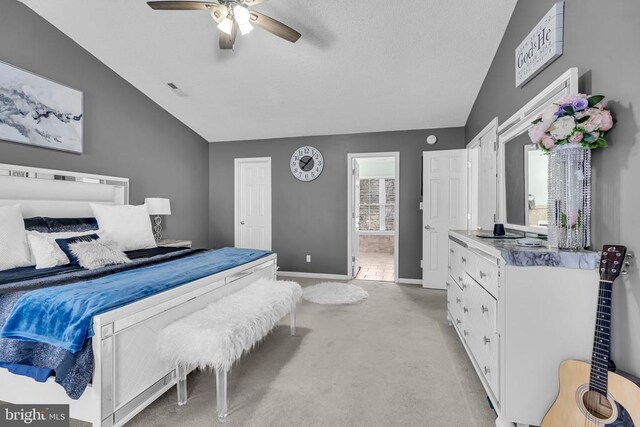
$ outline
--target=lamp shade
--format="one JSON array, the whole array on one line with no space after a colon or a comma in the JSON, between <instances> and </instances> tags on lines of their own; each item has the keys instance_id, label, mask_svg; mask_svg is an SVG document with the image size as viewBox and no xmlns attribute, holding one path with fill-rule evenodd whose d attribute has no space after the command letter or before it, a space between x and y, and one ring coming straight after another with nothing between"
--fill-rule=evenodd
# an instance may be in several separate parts
<instances>
[{"instance_id":1,"label":"lamp shade","mask_svg":"<svg viewBox=\"0 0 640 427\"><path fill-rule=\"evenodd\" d=\"M171 215L170 199L162 198L146 198L145 201L148 211L150 215Z\"/></svg>"}]
</instances>

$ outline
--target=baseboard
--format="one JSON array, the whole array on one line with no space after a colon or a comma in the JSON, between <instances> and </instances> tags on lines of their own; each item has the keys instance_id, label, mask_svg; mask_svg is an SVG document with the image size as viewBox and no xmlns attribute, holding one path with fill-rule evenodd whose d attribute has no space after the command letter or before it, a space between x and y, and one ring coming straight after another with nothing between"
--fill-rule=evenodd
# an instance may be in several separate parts
<instances>
[{"instance_id":1,"label":"baseboard","mask_svg":"<svg viewBox=\"0 0 640 427\"><path fill-rule=\"evenodd\" d=\"M422 285L422 280L420 279L407 279L399 278L398 281L398 283L402 284L421 285Z\"/></svg>"},{"instance_id":2,"label":"baseboard","mask_svg":"<svg viewBox=\"0 0 640 427\"><path fill-rule=\"evenodd\" d=\"M330 274L320 273L300 272L282 271L278 271L277 274L278 276L289 277L315 278L321 279L344 280L349 280L347 275Z\"/></svg>"}]
</instances>

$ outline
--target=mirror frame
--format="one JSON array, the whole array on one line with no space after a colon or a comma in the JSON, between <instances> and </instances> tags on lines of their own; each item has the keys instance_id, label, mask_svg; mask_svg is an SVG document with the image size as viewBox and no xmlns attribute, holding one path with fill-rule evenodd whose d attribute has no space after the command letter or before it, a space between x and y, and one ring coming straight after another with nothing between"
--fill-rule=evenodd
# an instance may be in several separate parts
<instances>
[{"instance_id":1,"label":"mirror frame","mask_svg":"<svg viewBox=\"0 0 640 427\"><path fill-rule=\"evenodd\" d=\"M505 178L506 174L505 155L505 145L528 130L532 126L532 122L537 115L551 104L566 96L573 96L578 94L578 68L574 67L568 70L508 119L498 127L498 163L499 217L505 228L543 235L549 234L547 227L513 224L507 223L506 200L506 187Z\"/></svg>"}]
</instances>

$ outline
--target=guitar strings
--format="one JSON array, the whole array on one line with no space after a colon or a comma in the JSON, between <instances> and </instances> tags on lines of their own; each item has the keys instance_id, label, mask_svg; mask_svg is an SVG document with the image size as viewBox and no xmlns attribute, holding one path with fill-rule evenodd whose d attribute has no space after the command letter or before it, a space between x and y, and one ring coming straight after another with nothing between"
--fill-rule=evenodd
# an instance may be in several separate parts
<instances>
[{"instance_id":1,"label":"guitar strings","mask_svg":"<svg viewBox=\"0 0 640 427\"><path fill-rule=\"evenodd\" d=\"M594 340L592 352L592 362L590 372L590 382L588 390L589 396L587 402L590 407L586 408L585 421L585 426L592 425L596 427L599 425L596 415L589 410L590 408L597 413L602 413L601 399L598 390L591 390L592 386L596 389L595 378L599 379L599 382L606 381L607 379L602 380L602 371L598 364L598 344L604 337L604 315L600 315L601 305L604 306L604 293L607 289L601 280L599 284L597 307L598 307L596 316ZM604 374L608 376L608 367ZM603 260L603 264L606 264L606 260ZM596 374L597 371L600 375ZM592 379L594 382L592 385Z\"/></svg>"}]
</instances>

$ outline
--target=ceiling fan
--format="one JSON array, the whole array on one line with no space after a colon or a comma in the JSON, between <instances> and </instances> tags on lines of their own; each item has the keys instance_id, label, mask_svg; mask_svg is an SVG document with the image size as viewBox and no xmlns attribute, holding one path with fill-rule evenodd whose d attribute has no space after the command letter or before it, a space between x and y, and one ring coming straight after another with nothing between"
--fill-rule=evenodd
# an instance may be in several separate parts
<instances>
[{"instance_id":1,"label":"ceiling fan","mask_svg":"<svg viewBox=\"0 0 640 427\"><path fill-rule=\"evenodd\" d=\"M147 1L148 5L155 10L208 10L216 23L220 33L219 43L220 49L233 49L238 29L243 36L252 30L254 25L262 28L281 38L294 43L300 38L301 34L284 24L270 17L248 8L264 2L267 0L218 0L214 2L194 1Z\"/></svg>"}]
</instances>

